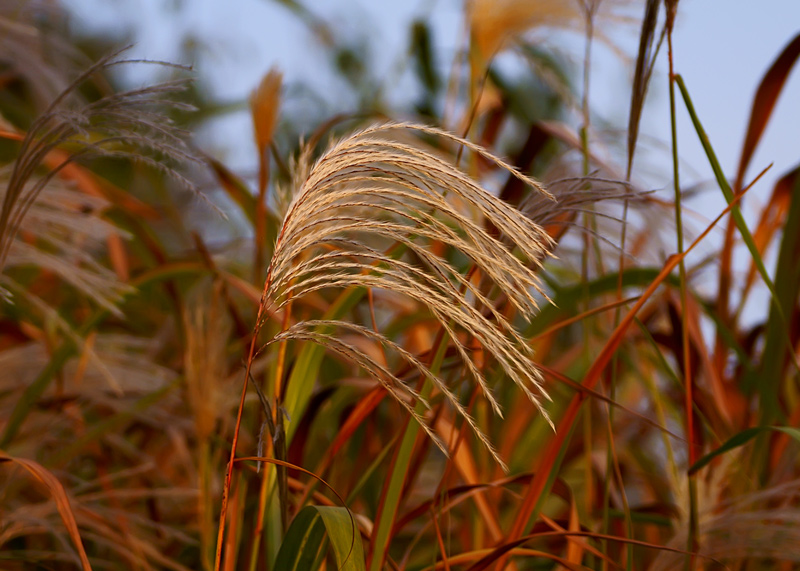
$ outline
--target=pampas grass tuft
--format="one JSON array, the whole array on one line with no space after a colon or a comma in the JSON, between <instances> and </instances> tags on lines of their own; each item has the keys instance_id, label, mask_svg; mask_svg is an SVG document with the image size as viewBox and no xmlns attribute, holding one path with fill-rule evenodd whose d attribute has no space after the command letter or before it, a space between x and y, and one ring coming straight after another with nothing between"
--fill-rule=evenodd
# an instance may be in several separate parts
<instances>
[{"instance_id":1,"label":"pampas grass tuft","mask_svg":"<svg viewBox=\"0 0 800 571\"><path fill-rule=\"evenodd\" d=\"M529 346L485 292L450 259L436 253L433 244L443 244L467 257L470 267L489 280L526 319L532 317L537 309L536 294L544 296L536 274L552 243L540 226L489 192L455 166L422 145L406 142L404 136L413 131L470 149L523 181L552 204L552 196L536 181L520 173L499 158L468 141L433 127L407 123L389 123L372 126L332 145L312 167L302 161L297 170L303 177L284 218L268 271L263 302L272 311L284 309L289 302L323 289L360 287L391 291L415 300L441 324L459 356L467 377L474 381L497 414L503 414L482 371L475 362L464 339L472 339L498 362L505 372L550 422L541 400L548 398ZM498 462L502 462L490 443L443 378L431 371L426 364L380 333L341 320L297 322L270 341L296 340L316 342L358 364L375 378L417 420L445 453L446 449L405 397L422 398L401 379L339 334L343 332L365 336L398 357L431 382L465 420ZM484 230L484 221L501 228L510 247Z\"/></svg>"}]
</instances>

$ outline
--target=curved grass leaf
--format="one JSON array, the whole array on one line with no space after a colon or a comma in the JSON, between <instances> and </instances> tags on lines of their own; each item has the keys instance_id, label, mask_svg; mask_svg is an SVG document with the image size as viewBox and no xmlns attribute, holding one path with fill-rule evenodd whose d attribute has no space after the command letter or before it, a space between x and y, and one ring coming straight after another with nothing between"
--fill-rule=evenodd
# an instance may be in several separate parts
<instances>
[{"instance_id":1,"label":"curved grass leaf","mask_svg":"<svg viewBox=\"0 0 800 571\"><path fill-rule=\"evenodd\" d=\"M743 147L734 188L738 191L741 189L746 171L756 147L759 142L774 109L775 105L790 72L800 56L800 33L793 38L793 39L784 49L764 76L755 95L748 125L747 133Z\"/></svg>"},{"instance_id":2,"label":"curved grass leaf","mask_svg":"<svg viewBox=\"0 0 800 571\"><path fill-rule=\"evenodd\" d=\"M301 418L311 398L325 353L325 346L313 343L305 343L296 360L288 380L283 405L290 419L295 418ZM322 318L326 320L334 320L340 318L353 308L366 294L366 288L352 287L343 291ZM290 421L286 426L287 438L287 445L291 443L298 424ZM332 328L325 328L321 327L318 332L322 334L330 333Z\"/></svg>"},{"instance_id":3,"label":"curved grass leaf","mask_svg":"<svg viewBox=\"0 0 800 571\"><path fill-rule=\"evenodd\" d=\"M696 113L684 81L680 75L676 75L675 80L680 89L684 102L692 120L695 129L720 187L727 202L731 204L734 198L734 194L724 174L708 137ZM778 305L778 299L773 282L769 276L752 235L749 230L738 205L734 205L732 209L732 216L736 225L740 232L743 240L749 251L760 274L771 294L779 312L783 315L783 309Z\"/></svg>"},{"instance_id":4,"label":"curved grass leaf","mask_svg":"<svg viewBox=\"0 0 800 571\"><path fill-rule=\"evenodd\" d=\"M334 554L338 571L358 571L365 570L363 547L352 517L347 508L326 506L306 506L296 515L285 536L278 553L275 567L275 571L303 571L317 568L320 560L324 555L326 535Z\"/></svg>"},{"instance_id":5,"label":"curved grass leaf","mask_svg":"<svg viewBox=\"0 0 800 571\"><path fill-rule=\"evenodd\" d=\"M769 431L777 431L785 434L800 442L800 429L788 427L766 426L760 426L747 429L737 434L724 443L717 449L704 456L692 465L689 469L688 473L690 475L695 473L708 464L715 458L735 448L741 446L760 434Z\"/></svg>"},{"instance_id":6,"label":"curved grass leaf","mask_svg":"<svg viewBox=\"0 0 800 571\"><path fill-rule=\"evenodd\" d=\"M75 516L65 489L58 479L48 470L38 463L28 459L12 457L0 450L0 465L9 462L16 464L24 469L32 476L46 487L52 495L59 513L77 552L80 562L81 569L85 571L91 571L92 568L82 542Z\"/></svg>"},{"instance_id":7,"label":"curved grass leaf","mask_svg":"<svg viewBox=\"0 0 800 571\"><path fill-rule=\"evenodd\" d=\"M797 198L797 193L800 189L800 177L795 177L792 190L789 208L779 249L775 278L775 303L771 306L765 327L766 331L760 367L757 376L754 372L744 379L744 388L749 391L758 390L761 401L761 424L766 426L781 421L782 410L779 402L783 385L787 380L786 367L792 357L793 343L789 336L790 329L780 311L782 307L791 312L795 305L800 277L800 269L797 263L797 251L800 240L798 229L800 222L800 202Z\"/></svg>"}]
</instances>

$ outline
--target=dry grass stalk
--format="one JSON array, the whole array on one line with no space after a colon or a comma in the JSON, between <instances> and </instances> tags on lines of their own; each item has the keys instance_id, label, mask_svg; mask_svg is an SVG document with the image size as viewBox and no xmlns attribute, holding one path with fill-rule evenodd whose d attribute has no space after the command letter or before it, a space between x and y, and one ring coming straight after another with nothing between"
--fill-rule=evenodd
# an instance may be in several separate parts
<instances>
[{"instance_id":1,"label":"dry grass stalk","mask_svg":"<svg viewBox=\"0 0 800 571\"><path fill-rule=\"evenodd\" d=\"M208 287L202 285L194 293L184 316L186 333L185 374L187 395L194 419L197 438L203 440L210 438L218 426L218 422L224 422L226 417L224 408L218 405L225 400L225 383L228 369L227 358L227 342L231 333L231 324L225 313L218 286Z\"/></svg>"},{"instance_id":2,"label":"dry grass stalk","mask_svg":"<svg viewBox=\"0 0 800 571\"><path fill-rule=\"evenodd\" d=\"M280 93L282 82L282 73L273 67L263 78L258 87L252 93L250 99L250 105L254 128L254 136L259 156L263 156L272 139L277 122L280 103Z\"/></svg>"},{"instance_id":3,"label":"dry grass stalk","mask_svg":"<svg viewBox=\"0 0 800 571\"><path fill-rule=\"evenodd\" d=\"M25 240L15 237L12 241L6 260L6 268L22 266L34 267L51 272L93 301L116 315L121 315L116 307L124 295L133 289L118 280L116 275L94 259L111 236L122 237L123 233L102 217L109 204L103 199L78 193L64 185L58 178L50 182L30 207L27 215L22 219L19 229L25 236ZM5 199L9 170L0 171L0 200ZM3 280L11 279L3 275Z\"/></svg>"}]
</instances>

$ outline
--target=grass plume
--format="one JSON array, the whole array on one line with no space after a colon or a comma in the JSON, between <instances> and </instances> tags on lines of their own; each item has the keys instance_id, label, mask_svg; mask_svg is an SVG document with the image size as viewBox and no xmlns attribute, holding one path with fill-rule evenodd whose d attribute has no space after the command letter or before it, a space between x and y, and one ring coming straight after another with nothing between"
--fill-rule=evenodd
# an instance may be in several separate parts
<instances>
[{"instance_id":1,"label":"grass plume","mask_svg":"<svg viewBox=\"0 0 800 571\"><path fill-rule=\"evenodd\" d=\"M471 149L545 196L551 195L537 182L519 173L499 158L461 138L427 126L401 123L372 126L337 142L308 169L308 175L289 206L268 271L265 299L277 309L285 308L290 299L296 299L325 288L360 287L392 291L414 299L442 323L459 354L465 368L497 413L501 410L483 374L475 364L461 336L462 331L497 360L508 375L547 418L539 397L546 396L529 348L511 324L476 285L446 259L433 253L431 244L442 243L465 255L476 270L487 276L525 318L532 318L538 305L533 293L542 293L535 271L549 252L550 237L535 223L491 194L451 164L422 147L392 137L393 132L415 130ZM384 383L389 392L410 390L401 381L352 345L344 346L331 335L313 336L307 325L301 323L280 334L282 339L304 338L346 353ZM376 338L381 345L397 353L429 379L468 422L482 442L489 443L446 384L406 351L380 334L337 321L315 323L315 327L333 326ZM400 244L419 261L417 265L376 249L374 244ZM512 247L508 248L482 228L483 219L503 230ZM457 200L478 214L478 219L464 214L455 205ZM515 256L515 248L532 267Z\"/></svg>"}]
</instances>

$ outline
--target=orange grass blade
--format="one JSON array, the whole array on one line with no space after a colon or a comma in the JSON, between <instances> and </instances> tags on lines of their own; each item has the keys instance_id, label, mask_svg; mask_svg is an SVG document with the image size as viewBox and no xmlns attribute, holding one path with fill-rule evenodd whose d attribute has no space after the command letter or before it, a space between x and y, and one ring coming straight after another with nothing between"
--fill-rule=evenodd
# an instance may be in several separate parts
<instances>
[{"instance_id":1,"label":"orange grass blade","mask_svg":"<svg viewBox=\"0 0 800 571\"><path fill-rule=\"evenodd\" d=\"M462 443L451 454L451 460L462 477L467 484L479 484L481 480L479 476L475 459L469 448ZM474 495L475 504L486 526L493 542L499 541L502 537L502 531L496 514L485 494L479 492ZM457 438L457 428L448 420L439 415L434 428L442 437L444 443Z\"/></svg>"},{"instance_id":2,"label":"orange grass blade","mask_svg":"<svg viewBox=\"0 0 800 571\"><path fill-rule=\"evenodd\" d=\"M762 256L773 239L784 225L789 208L791 197L791 191L796 179L800 174L800 168L796 168L782 177L776 182L771 195L762 212L756 228L753 233L754 242ZM737 314L741 312L747 300L749 292L754 282L757 270L754 262L751 259L743 287L742 296Z\"/></svg>"},{"instance_id":3,"label":"orange grass blade","mask_svg":"<svg viewBox=\"0 0 800 571\"><path fill-rule=\"evenodd\" d=\"M523 536L528 528L531 517L538 505L547 483L550 470L558 468L556 462L567 437L571 432L581 406L586 397L582 392L574 396L558 425L556 436L549 443L540 461L540 468L537 472L526 493L516 518L508 535L511 541ZM679 264L710 232L723 217L729 213L743 195L744 192L733 199L726 207L683 253L670 256L665 263L663 268L636 303L620 322L584 378L582 385L590 389L594 387L622 341L629 326L634 322L635 316L662 283Z\"/></svg>"},{"instance_id":4,"label":"orange grass blade","mask_svg":"<svg viewBox=\"0 0 800 571\"><path fill-rule=\"evenodd\" d=\"M264 261L264 251L267 244L267 233L268 211L266 201L266 193L270 175L269 169L270 163L268 150L272 140L278 119L280 104L280 94L282 82L282 75L276 68L272 68L263 78L256 90L251 95L250 104L259 163L258 189L255 216L255 240L253 273L255 282L261 282L261 271Z\"/></svg>"},{"instance_id":5,"label":"orange grass blade","mask_svg":"<svg viewBox=\"0 0 800 571\"><path fill-rule=\"evenodd\" d=\"M583 559L583 553L586 547L586 543L576 540L569 542L567 548L566 559L572 563L580 564ZM574 532L580 530L580 523L575 502L573 501L570 506L569 523L569 531Z\"/></svg>"},{"instance_id":6,"label":"orange grass blade","mask_svg":"<svg viewBox=\"0 0 800 571\"><path fill-rule=\"evenodd\" d=\"M324 463L326 467L356 430L376 408L387 394L386 390L381 386L377 386L365 396L359 399L355 406L348 416L345 422L339 430L329 449L326 453L327 462Z\"/></svg>"},{"instance_id":7,"label":"orange grass blade","mask_svg":"<svg viewBox=\"0 0 800 571\"><path fill-rule=\"evenodd\" d=\"M568 326L581 321L593 315L600 313L626 305L637 300L638 296L635 296L624 299L618 300L593 308L589 309L574 316L560 321L546 329L540 333L530 338L529 342L533 343Z\"/></svg>"},{"instance_id":8,"label":"orange grass blade","mask_svg":"<svg viewBox=\"0 0 800 571\"><path fill-rule=\"evenodd\" d=\"M231 199L241 208L242 212L253 225L255 225L256 200L250 192L246 184L223 164L217 160L209 156L205 156L204 159L213 172L219 183Z\"/></svg>"},{"instance_id":9,"label":"orange grass blade","mask_svg":"<svg viewBox=\"0 0 800 571\"><path fill-rule=\"evenodd\" d=\"M754 98L750 118L733 189L734 193L740 192L749 163L770 118L776 102L790 71L800 55L800 35L797 35L784 49L764 76ZM728 313L731 265L734 238L733 221L730 221L726 229L725 237L720 255L720 267L718 311L724 323L728 326ZM724 368L725 357L722 349L725 343L718 334L715 346L716 366L721 372Z\"/></svg>"},{"instance_id":10,"label":"orange grass blade","mask_svg":"<svg viewBox=\"0 0 800 571\"><path fill-rule=\"evenodd\" d=\"M81 562L81 566L84 571L91 571L91 565L82 543L78 527L69 499L63 486L55 476L41 465L34 461L22 458L13 458L0 449L0 463L7 462L15 463L24 469L47 488L54 500L59 513L70 537L74 544Z\"/></svg>"},{"instance_id":11,"label":"orange grass blade","mask_svg":"<svg viewBox=\"0 0 800 571\"><path fill-rule=\"evenodd\" d=\"M225 543L224 571L235 571L240 549L241 534L240 530L244 514L243 505L243 495L246 496L246 484L243 477L239 477L233 487L232 500L228 507L230 524Z\"/></svg>"},{"instance_id":12,"label":"orange grass blade","mask_svg":"<svg viewBox=\"0 0 800 571\"><path fill-rule=\"evenodd\" d=\"M714 558L697 554L693 554L683 550L640 540L590 532L556 531L552 532L534 533L494 548L490 553L475 564L467 569L467 571L483 571L502 557L507 556L509 552L530 540L557 537L586 537L620 543L628 545L643 547L660 551L664 551L686 555L695 555L715 563L722 564Z\"/></svg>"},{"instance_id":13,"label":"orange grass blade","mask_svg":"<svg viewBox=\"0 0 800 571\"><path fill-rule=\"evenodd\" d=\"M798 34L784 49L763 77L753 101L749 123L740 159L734 187L734 191L738 192L742 187L745 174L753 154L759 142L773 111L778 98L789 74L800 56L800 34Z\"/></svg>"},{"instance_id":14,"label":"orange grass blade","mask_svg":"<svg viewBox=\"0 0 800 571\"><path fill-rule=\"evenodd\" d=\"M546 376L550 376L565 384L574 390L596 399L618 409L632 416L637 418L646 424L667 435L678 441L687 442L684 438L678 435L661 425L645 416L599 392L589 388L583 384L577 382L556 370L539 364L540 369Z\"/></svg>"}]
</instances>

